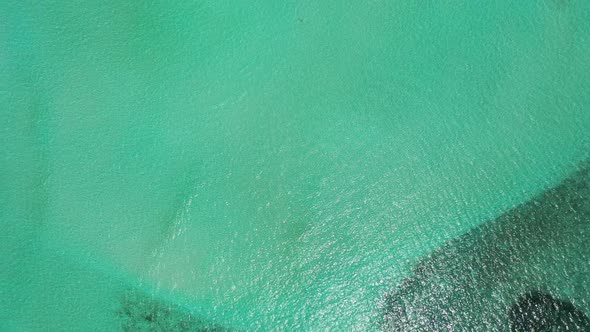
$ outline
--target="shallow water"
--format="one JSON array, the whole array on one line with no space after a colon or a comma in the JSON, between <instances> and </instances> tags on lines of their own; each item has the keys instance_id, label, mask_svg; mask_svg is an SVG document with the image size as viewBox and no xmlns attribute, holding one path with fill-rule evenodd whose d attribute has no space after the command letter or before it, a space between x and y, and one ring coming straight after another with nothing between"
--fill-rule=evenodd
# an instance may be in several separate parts
<instances>
[{"instance_id":1,"label":"shallow water","mask_svg":"<svg viewBox=\"0 0 590 332\"><path fill-rule=\"evenodd\" d=\"M432 251L556 185L571 174L590 152L590 4L582 0L444 5L429 1L418 4L372 1L351 5L340 1L256 2L202 1L181 3L155 2L143 4L77 2L36 4L7 0L0 5L0 96L1 122L0 205L2 227L0 272L0 330L96 330L146 329L163 321L128 323L141 310L160 312L156 303L124 315L126 299L152 299L173 305L172 316L198 325L243 330L368 330L381 328L382 302L412 271L412 267ZM550 289L557 296L573 286L566 280ZM576 252L567 262L588 261L585 251ZM507 278L517 283L522 277L517 270ZM526 243L528 237L508 235Z\"/></svg>"}]
</instances>

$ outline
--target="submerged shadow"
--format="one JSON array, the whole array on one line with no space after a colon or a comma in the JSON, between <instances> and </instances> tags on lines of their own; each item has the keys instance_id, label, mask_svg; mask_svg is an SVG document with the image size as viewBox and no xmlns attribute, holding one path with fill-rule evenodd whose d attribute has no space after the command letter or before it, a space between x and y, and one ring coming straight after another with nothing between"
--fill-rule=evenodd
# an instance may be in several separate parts
<instances>
[{"instance_id":1,"label":"submerged shadow","mask_svg":"<svg viewBox=\"0 0 590 332\"><path fill-rule=\"evenodd\" d=\"M384 295L381 307L380 319L381 329L390 331L590 331L586 314L590 311L590 226L590 162L584 162L577 171L557 186L510 210L499 217L442 246L416 264L411 275L404 279L391 291ZM530 289L544 289L547 293L531 292ZM569 298L573 303L561 300L555 298ZM575 302L580 308L573 307Z\"/></svg>"},{"instance_id":2,"label":"submerged shadow","mask_svg":"<svg viewBox=\"0 0 590 332\"><path fill-rule=\"evenodd\" d=\"M550 294L538 291L532 291L521 296L511 307L508 313L511 332L534 332L573 331L590 331L590 321L586 315L571 303L567 301L553 298Z\"/></svg>"}]
</instances>

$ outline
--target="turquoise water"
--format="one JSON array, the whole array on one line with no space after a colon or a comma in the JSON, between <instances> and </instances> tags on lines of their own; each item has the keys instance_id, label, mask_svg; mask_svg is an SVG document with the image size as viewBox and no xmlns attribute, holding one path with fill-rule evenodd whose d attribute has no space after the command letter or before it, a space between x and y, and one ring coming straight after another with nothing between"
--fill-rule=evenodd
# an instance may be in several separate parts
<instances>
[{"instance_id":1,"label":"turquoise water","mask_svg":"<svg viewBox=\"0 0 590 332\"><path fill-rule=\"evenodd\" d=\"M120 299L132 288L176 304L212 323L240 330L366 330L375 327L379 299L410 271L411 266L434 249L562 181L590 152L590 3L583 1L457 3L381 1L348 4L342 1L248 1L151 2L143 4L110 1L97 4L91 1L31 3L8 0L0 4L0 101L1 117L0 206L1 219L0 330L104 331L121 329Z\"/></svg>"}]
</instances>

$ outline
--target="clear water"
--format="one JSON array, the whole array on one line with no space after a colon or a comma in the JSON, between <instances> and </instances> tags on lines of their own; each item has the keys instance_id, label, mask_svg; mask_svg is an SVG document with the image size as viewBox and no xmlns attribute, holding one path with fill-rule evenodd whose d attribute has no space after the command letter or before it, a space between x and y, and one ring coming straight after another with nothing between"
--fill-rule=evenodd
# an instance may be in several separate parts
<instances>
[{"instance_id":1,"label":"clear water","mask_svg":"<svg viewBox=\"0 0 590 332\"><path fill-rule=\"evenodd\" d=\"M125 326L120 306L129 292L143 292L213 324L237 330L378 330L379 302L411 271L411 267L431 251L561 182L589 155L590 134L590 3L584 1L499 2L442 4L437 2L368 1L356 4L339 1L207 1L130 3L111 1L96 3L91 1L31 3L9 0L0 3L0 138L0 217L2 230L0 238L0 331L116 331Z\"/></svg>"}]
</instances>

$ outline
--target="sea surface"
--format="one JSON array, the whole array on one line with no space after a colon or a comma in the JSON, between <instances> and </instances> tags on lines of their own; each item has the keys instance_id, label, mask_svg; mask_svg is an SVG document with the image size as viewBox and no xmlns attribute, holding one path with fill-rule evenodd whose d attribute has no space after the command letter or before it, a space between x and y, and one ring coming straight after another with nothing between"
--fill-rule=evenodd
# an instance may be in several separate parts
<instances>
[{"instance_id":1,"label":"sea surface","mask_svg":"<svg viewBox=\"0 0 590 332\"><path fill-rule=\"evenodd\" d=\"M262 331L379 330L384 301L424 257L451 241L478 228L563 182L590 157L590 2L582 0L500 1L282 1L272 0L120 1L1 1L0 7L0 331L157 331L208 330ZM587 251L577 250L565 260L588 263ZM577 299L583 310L589 310L588 299ZM516 267L508 280L521 281ZM571 233L579 240L590 233Z\"/></svg>"}]
</instances>

